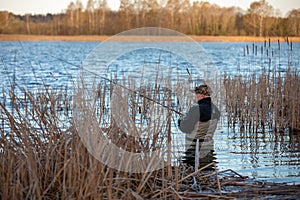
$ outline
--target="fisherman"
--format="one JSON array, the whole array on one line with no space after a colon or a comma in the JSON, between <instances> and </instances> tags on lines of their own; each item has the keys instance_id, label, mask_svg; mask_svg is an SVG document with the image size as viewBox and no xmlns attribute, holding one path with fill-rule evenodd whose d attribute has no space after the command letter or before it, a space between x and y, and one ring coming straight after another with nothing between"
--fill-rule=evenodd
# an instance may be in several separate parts
<instances>
[{"instance_id":1,"label":"fisherman","mask_svg":"<svg viewBox=\"0 0 300 200\"><path fill-rule=\"evenodd\" d=\"M178 122L179 129L186 134L186 149L184 158L182 161L190 166L199 167L203 167L213 162L214 158L214 148L213 135L216 129L218 121L220 117L220 113L216 105L212 103L211 96L211 92L209 87L205 84L197 87L194 89L197 104L193 105L189 110L187 115L183 119L179 119ZM196 147L199 150L197 155Z\"/></svg>"}]
</instances>

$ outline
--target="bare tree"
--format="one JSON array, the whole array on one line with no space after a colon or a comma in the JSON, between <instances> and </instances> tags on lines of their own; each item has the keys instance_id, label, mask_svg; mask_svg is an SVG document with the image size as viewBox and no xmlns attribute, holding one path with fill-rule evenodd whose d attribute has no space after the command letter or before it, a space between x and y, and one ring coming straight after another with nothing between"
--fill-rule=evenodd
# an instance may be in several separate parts
<instances>
[{"instance_id":1,"label":"bare tree","mask_svg":"<svg viewBox=\"0 0 300 200\"><path fill-rule=\"evenodd\" d=\"M294 9L290 11L288 15L288 21L287 19L288 28L288 32L291 34L289 35L298 36L300 35L300 9Z\"/></svg>"},{"instance_id":2,"label":"bare tree","mask_svg":"<svg viewBox=\"0 0 300 200\"><path fill-rule=\"evenodd\" d=\"M9 12L5 11L0 11L0 33L4 33L4 31L8 28L9 28L10 23L11 19Z\"/></svg>"},{"instance_id":3,"label":"bare tree","mask_svg":"<svg viewBox=\"0 0 300 200\"><path fill-rule=\"evenodd\" d=\"M120 19L122 19L122 20L124 24L123 23L123 28L127 30L131 28L131 15L133 12L133 7L134 9L133 2L130 0L120 0L120 7L119 11Z\"/></svg>"},{"instance_id":4,"label":"bare tree","mask_svg":"<svg viewBox=\"0 0 300 200\"><path fill-rule=\"evenodd\" d=\"M25 16L26 26L27 34L31 34L30 25L30 14L26 14Z\"/></svg>"},{"instance_id":5,"label":"bare tree","mask_svg":"<svg viewBox=\"0 0 300 200\"><path fill-rule=\"evenodd\" d=\"M274 11L273 7L265 0L259 0L261 1L256 1L251 3L249 10L248 8L248 13L249 14L245 15L245 21L247 24L248 25L253 28L254 32L253 30L254 35L256 35L263 36L264 20L268 17L272 15ZM258 30L258 34L257 32Z\"/></svg>"},{"instance_id":6,"label":"bare tree","mask_svg":"<svg viewBox=\"0 0 300 200\"><path fill-rule=\"evenodd\" d=\"M97 29L97 33L101 35L105 34L106 22L106 15L108 11L109 10L108 5L106 0L98 0L96 4L96 19Z\"/></svg>"},{"instance_id":7,"label":"bare tree","mask_svg":"<svg viewBox=\"0 0 300 200\"><path fill-rule=\"evenodd\" d=\"M146 13L148 12L148 9L147 0L134 0L133 4L134 6L134 8L133 8L135 12L136 24L137 27L144 26Z\"/></svg>"},{"instance_id":8,"label":"bare tree","mask_svg":"<svg viewBox=\"0 0 300 200\"><path fill-rule=\"evenodd\" d=\"M86 8L86 11L88 15L88 22L89 34L94 34L95 32L95 1L93 0L88 0Z\"/></svg>"},{"instance_id":9,"label":"bare tree","mask_svg":"<svg viewBox=\"0 0 300 200\"><path fill-rule=\"evenodd\" d=\"M184 21L183 20L181 17L182 16L188 11L188 8L190 8L190 5L188 0L168 0L166 6L166 8L169 14L169 23L169 27L177 30L181 28L180 27Z\"/></svg>"},{"instance_id":10,"label":"bare tree","mask_svg":"<svg viewBox=\"0 0 300 200\"><path fill-rule=\"evenodd\" d=\"M259 0L252 3L246 14L239 8L232 7L226 8L204 1L193 1L193 5L189 0L120 0L120 7L118 11L112 11L107 4L107 0L87 0L86 10L84 9L81 0L77 0L70 3L65 11L59 14L37 15L26 14L22 16L4 11L0 11L0 33L9 34L40 34L53 35L66 34L70 35L89 34L112 35L132 28L148 26L155 26L169 28L179 31L186 34L207 35L244 35L265 36L283 36L287 35L294 36L300 36L300 9L294 9L290 11L287 17L282 18L280 12L275 10L264 0Z\"/></svg>"},{"instance_id":11,"label":"bare tree","mask_svg":"<svg viewBox=\"0 0 300 200\"><path fill-rule=\"evenodd\" d=\"M238 11L235 7L229 7L231 8L226 8L220 9L220 11L222 14L220 16L219 23L220 27L219 34L224 35L235 35L236 33L236 19Z\"/></svg>"},{"instance_id":12,"label":"bare tree","mask_svg":"<svg viewBox=\"0 0 300 200\"><path fill-rule=\"evenodd\" d=\"M197 21L198 25L199 23L200 33L198 34L209 35L211 34L212 24L212 15L214 14L214 10L211 7L213 6L208 2L201 2L199 6L200 17L198 23Z\"/></svg>"},{"instance_id":13,"label":"bare tree","mask_svg":"<svg viewBox=\"0 0 300 200\"><path fill-rule=\"evenodd\" d=\"M143 18L144 22L143 26L156 26L160 27L162 23L162 7L159 3L158 0L147 0L147 12L145 17L144 20Z\"/></svg>"},{"instance_id":14,"label":"bare tree","mask_svg":"<svg viewBox=\"0 0 300 200\"><path fill-rule=\"evenodd\" d=\"M77 34L80 34L81 30L80 31L81 27L81 19L82 21L81 17L83 9L83 5L81 1L79 0L77 0L75 4L76 21L75 25Z\"/></svg>"},{"instance_id":15,"label":"bare tree","mask_svg":"<svg viewBox=\"0 0 300 200\"><path fill-rule=\"evenodd\" d=\"M68 18L67 23L66 23L71 29L72 30L75 25L75 19L74 21L75 16L74 18L76 8L74 2L71 2L68 6L67 10L66 11ZM73 31L71 31L71 34L73 34ZM70 31L67 32L70 33Z\"/></svg>"}]
</instances>

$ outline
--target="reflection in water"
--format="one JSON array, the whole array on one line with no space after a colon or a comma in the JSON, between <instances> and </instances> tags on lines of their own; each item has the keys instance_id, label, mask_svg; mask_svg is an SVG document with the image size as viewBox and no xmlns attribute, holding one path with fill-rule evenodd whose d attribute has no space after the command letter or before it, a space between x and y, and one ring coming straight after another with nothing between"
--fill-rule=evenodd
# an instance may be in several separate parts
<instances>
[{"instance_id":1,"label":"reflection in water","mask_svg":"<svg viewBox=\"0 0 300 200\"><path fill-rule=\"evenodd\" d=\"M229 129L224 129L215 135L215 143L216 159L218 162L218 166L221 170L229 168L250 177L253 177L259 180L265 180L277 182L300 183L299 177L300 173L300 147L299 135L296 134L267 132L263 133L244 133L235 132Z\"/></svg>"},{"instance_id":2,"label":"reflection in water","mask_svg":"<svg viewBox=\"0 0 300 200\"><path fill-rule=\"evenodd\" d=\"M191 166L195 167L195 157L196 159L195 150L195 146L193 146L193 147L186 150L182 159L182 163L188 164L187 165L187 166ZM204 157L202 157L199 159L199 163L198 168L201 168L206 166L210 164L214 161L216 160L215 153L213 149L208 152L206 152ZM212 166L204 169L211 169L214 167ZM200 153L201 155L201 152Z\"/></svg>"}]
</instances>

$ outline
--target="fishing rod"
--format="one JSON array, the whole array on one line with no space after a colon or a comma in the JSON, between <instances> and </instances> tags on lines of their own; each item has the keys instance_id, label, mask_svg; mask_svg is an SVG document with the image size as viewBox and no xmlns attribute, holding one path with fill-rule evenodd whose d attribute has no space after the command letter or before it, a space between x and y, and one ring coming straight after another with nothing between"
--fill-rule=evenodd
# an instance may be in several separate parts
<instances>
[{"instance_id":1,"label":"fishing rod","mask_svg":"<svg viewBox=\"0 0 300 200\"><path fill-rule=\"evenodd\" d=\"M86 69L83 70L87 72L88 72L96 76L97 77L109 82L120 87L129 91L140 96L161 106L179 115L186 115L172 108L169 107L171 106L167 106L149 97L142 94L140 94L136 91L118 83L112 80L102 76L96 73ZM73 66L79 69L83 68L82 67L73 63L67 61L63 59L55 57L56 56L49 55L53 58L60 61L65 62L65 63Z\"/></svg>"}]
</instances>

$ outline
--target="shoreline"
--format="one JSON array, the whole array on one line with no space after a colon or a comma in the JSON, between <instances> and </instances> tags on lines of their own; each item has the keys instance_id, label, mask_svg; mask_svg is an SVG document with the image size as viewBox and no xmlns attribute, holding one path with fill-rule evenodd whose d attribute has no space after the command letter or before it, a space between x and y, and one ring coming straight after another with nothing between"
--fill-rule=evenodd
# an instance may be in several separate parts
<instances>
[{"instance_id":1,"label":"shoreline","mask_svg":"<svg viewBox=\"0 0 300 200\"><path fill-rule=\"evenodd\" d=\"M287 42L287 37L265 37L243 36L205 36L187 35L187 37L183 37L173 38L173 36L167 37L162 36L158 38L154 37L141 38L141 36L130 36L130 39L119 40L122 37L118 37L118 41L126 41L131 42L136 41L151 42L168 41L172 42L179 41L187 41L186 38L190 39L190 41L203 42L262 42L267 41L276 42L280 41L281 42ZM0 41L50 41L83 42L102 42L109 39L112 42L112 36L100 35L87 35L65 36L60 36L40 35L36 35L6 34L0 34ZM293 42L300 42L300 37L288 37L288 41Z\"/></svg>"}]
</instances>

